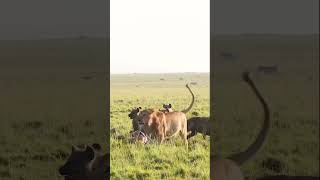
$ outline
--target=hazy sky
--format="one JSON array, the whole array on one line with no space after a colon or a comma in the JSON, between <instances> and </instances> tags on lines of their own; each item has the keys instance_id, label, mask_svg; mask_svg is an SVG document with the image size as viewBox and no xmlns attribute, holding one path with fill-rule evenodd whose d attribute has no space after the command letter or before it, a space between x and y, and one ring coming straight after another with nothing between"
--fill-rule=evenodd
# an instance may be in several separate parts
<instances>
[{"instance_id":1,"label":"hazy sky","mask_svg":"<svg viewBox=\"0 0 320 180\"><path fill-rule=\"evenodd\" d=\"M111 0L110 38L110 43L111 73L141 73L186 72L209 72L210 19L209 18L210 11L209 6L209 0L134 0Z\"/></svg>"},{"instance_id":2,"label":"hazy sky","mask_svg":"<svg viewBox=\"0 0 320 180\"><path fill-rule=\"evenodd\" d=\"M111 0L111 57L112 73L121 72L158 72L209 71L208 53L209 33L209 0ZM107 0L0 0L0 39L34 39L52 37L66 37L83 35L94 36L106 36L109 24L107 20ZM319 32L319 0L211 0L214 6L211 18L213 22L211 30L218 34L251 33L264 33L307 34ZM146 65L147 60L150 65ZM125 65L123 69L120 65Z\"/></svg>"},{"instance_id":3,"label":"hazy sky","mask_svg":"<svg viewBox=\"0 0 320 180\"><path fill-rule=\"evenodd\" d=\"M108 25L106 21L107 0L0 0L0 39L19 39L64 36L73 36L83 34L104 36ZM215 23L214 30L218 33L290 33L313 33L319 31L319 0L211 0L215 7L214 17ZM189 9L184 1L177 1L181 2L179 6L175 8L176 0L169 1L161 1L159 8L163 8L161 12L165 14L167 8L173 9L179 14L179 10L186 9L192 13L193 9ZM137 9L149 9L148 4L141 4L134 12L141 11ZM198 0L193 3L196 8L201 5L205 0ZM120 4L124 7L120 9L126 9L127 4ZM121 11L128 16L133 15L128 13ZM159 0L149 0L152 2L159 2ZM130 3L131 8L137 7Z\"/></svg>"}]
</instances>

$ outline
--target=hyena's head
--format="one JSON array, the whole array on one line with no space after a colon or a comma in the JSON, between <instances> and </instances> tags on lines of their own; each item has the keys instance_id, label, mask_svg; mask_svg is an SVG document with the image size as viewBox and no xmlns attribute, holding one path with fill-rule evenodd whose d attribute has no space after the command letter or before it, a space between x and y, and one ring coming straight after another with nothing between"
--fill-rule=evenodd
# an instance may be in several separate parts
<instances>
[{"instance_id":1,"label":"hyena's head","mask_svg":"<svg viewBox=\"0 0 320 180\"><path fill-rule=\"evenodd\" d=\"M59 168L59 173L67 179L85 179L89 178L89 177L92 172L91 166L92 162L95 159L97 152L95 151L100 151L101 148L99 144L93 144L93 147L91 146L85 146L84 148L80 148L75 146L72 146L72 150L71 154L64 165ZM96 150L93 148L98 148Z\"/></svg>"},{"instance_id":2,"label":"hyena's head","mask_svg":"<svg viewBox=\"0 0 320 180\"><path fill-rule=\"evenodd\" d=\"M163 104L162 108L163 106L163 110L160 111L164 112L173 112L172 105L170 104Z\"/></svg>"},{"instance_id":3,"label":"hyena's head","mask_svg":"<svg viewBox=\"0 0 320 180\"><path fill-rule=\"evenodd\" d=\"M136 108L133 108L129 114L128 115L130 119L133 119L137 117L139 113L142 108L140 107Z\"/></svg>"}]
</instances>

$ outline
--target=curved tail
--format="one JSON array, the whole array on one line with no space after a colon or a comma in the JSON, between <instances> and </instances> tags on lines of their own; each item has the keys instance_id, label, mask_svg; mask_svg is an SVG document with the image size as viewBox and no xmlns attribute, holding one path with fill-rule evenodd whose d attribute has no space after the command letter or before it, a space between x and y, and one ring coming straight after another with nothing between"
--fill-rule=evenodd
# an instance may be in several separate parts
<instances>
[{"instance_id":1,"label":"curved tail","mask_svg":"<svg viewBox=\"0 0 320 180\"><path fill-rule=\"evenodd\" d=\"M232 160L235 162L239 165L240 165L252 157L259 150L266 138L269 129L270 123L270 111L268 106L264 99L249 76L249 72L244 72L242 76L243 80L249 85L258 99L262 105L264 112L264 121L263 126L256 139L245 151L229 156L228 159Z\"/></svg>"},{"instance_id":2,"label":"curved tail","mask_svg":"<svg viewBox=\"0 0 320 180\"><path fill-rule=\"evenodd\" d=\"M190 88L188 84L186 84L186 88L188 89L192 96L192 101L188 108L185 109L180 112L182 112L186 114L186 113L190 111L194 103L194 95Z\"/></svg>"}]
</instances>

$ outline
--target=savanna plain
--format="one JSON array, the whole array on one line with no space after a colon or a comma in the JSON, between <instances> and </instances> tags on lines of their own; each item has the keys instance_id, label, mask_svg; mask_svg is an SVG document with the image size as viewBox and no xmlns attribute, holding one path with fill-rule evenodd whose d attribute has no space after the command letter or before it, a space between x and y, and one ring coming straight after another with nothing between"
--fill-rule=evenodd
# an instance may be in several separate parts
<instances>
[{"instance_id":1,"label":"savanna plain","mask_svg":"<svg viewBox=\"0 0 320 180\"><path fill-rule=\"evenodd\" d=\"M219 156L225 156L245 149L255 138L262 124L262 109L250 90L240 78L241 72L245 69L252 71L252 78L270 106L271 112L271 126L266 140L259 152L241 167L247 179L255 179L262 176L279 174L319 176L319 55L317 37L310 36L286 37L270 36L263 37L248 36L244 37L221 37L216 39L212 54L215 60L213 92L214 96L210 98L209 74L203 73L110 75L110 99L107 99L106 49L110 48L103 39L65 39L30 41L0 41L0 50L0 179L35 180L63 180L57 170L66 160L71 152L71 144L83 144L100 143L105 151L108 147L107 142L106 116L107 104L110 100L110 127L115 128L117 133L110 136L111 168L111 179L209 179L209 166L210 144L214 146L212 154ZM172 103L174 110L182 110L190 104L191 97L184 85L189 82L197 82L190 86L195 95L195 102L191 111L186 114L188 118L195 116L209 116L210 100L214 103L213 135L204 139L200 134L189 139L189 150L184 149L183 141L178 137L167 141L160 145L152 143L146 145L130 143L116 138L119 134L128 137L132 126L128 115L131 109L138 106L160 108L163 103ZM277 65L278 73L255 73L258 65ZM221 56L221 52L232 53L234 57Z\"/></svg>"}]
</instances>

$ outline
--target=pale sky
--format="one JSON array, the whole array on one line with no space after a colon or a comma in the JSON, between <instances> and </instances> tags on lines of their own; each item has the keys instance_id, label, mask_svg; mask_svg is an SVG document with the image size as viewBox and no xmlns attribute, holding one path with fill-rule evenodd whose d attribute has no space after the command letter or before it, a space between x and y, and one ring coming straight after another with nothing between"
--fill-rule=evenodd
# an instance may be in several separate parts
<instances>
[{"instance_id":1,"label":"pale sky","mask_svg":"<svg viewBox=\"0 0 320 180\"><path fill-rule=\"evenodd\" d=\"M163 73L186 72L209 72L210 19L210 11L209 0L115 0L110 0L110 55L111 63L110 69L112 74L125 73Z\"/></svg>"}]
</instances>

